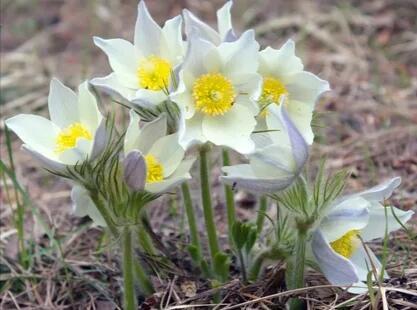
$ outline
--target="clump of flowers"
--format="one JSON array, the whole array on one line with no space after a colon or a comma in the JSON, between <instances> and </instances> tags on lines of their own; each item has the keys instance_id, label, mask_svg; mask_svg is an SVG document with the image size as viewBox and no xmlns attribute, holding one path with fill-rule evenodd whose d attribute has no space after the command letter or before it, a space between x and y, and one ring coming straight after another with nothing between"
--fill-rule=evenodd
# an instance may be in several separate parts
<instances>
[{"instance_id":1,"label":"clump of flowers","mask_svg":"<svg viewBox=\"0 0 417 310\"><path fill-rule=\"evenodd\" d=\"M76 94L56 79L52 79L48 101L50 120L34 115L21 114L6 120L6 125L24 141L23 148L52 173L68 179L74 185L71 193L75 214L82 216L88 215L97 225L105 227L120 244L124 284L124 305L126 309L137 309L136 283L141 294L152 294L151 268L134 253L143 253L169 261L155 246L146 205L180 185L190 233L189 254L196 267L214 287L230 279L229 267L233 254L238 258L243 282L256 280L268 260L283 260L287 262L287 286L292 289L304 286L304 271L309 260L333 284L348 287L350 291L357 292L364 288L371 272L377 277L387 277L384 267L365 242L382 237L404 225L413 214L386 205L386 201L401 181L398 177L360 193L341 196L348 174L343 171L326 178L322 165L312 185L304 173L314 135L311 124L316 103L321 94L329 90L329 83L304 69L301 59L295 55L295 42L289 39L279 50L270 47L260 50L253 30L248 30L239 35L233 30L230 13L232 2L227 2L217 13L218 29L213 29L186 9L182 15L168 20L161 28L151 17L143 0L139 3L133 43L120 39L105 39L94 37L94 43L107 55L112 72L106 77L94 78L80 85ZM210 160L211 149L221 148L223 162L221 180L224 184L229 235L229 255L219 242L211 199ZM259 194L260 208L257 218L245 223L237 221L234 206L234 187ZM197 157L199 162L201 200L209 253L204 252L193 203L187 183L192 178L190 171ZM129 108L130 121L117 130L112 115L103 115L99 109L92 87L111 95L113 102ZM263 225L269 199L277 202L279 216L268 239ZM229 151L237 152L246 158L247 162L231 165ZM290 306L295 309L301 301L291 300ZM185 22L186 42L182 35L183 18Z\"/></svg>"}]
</instances>

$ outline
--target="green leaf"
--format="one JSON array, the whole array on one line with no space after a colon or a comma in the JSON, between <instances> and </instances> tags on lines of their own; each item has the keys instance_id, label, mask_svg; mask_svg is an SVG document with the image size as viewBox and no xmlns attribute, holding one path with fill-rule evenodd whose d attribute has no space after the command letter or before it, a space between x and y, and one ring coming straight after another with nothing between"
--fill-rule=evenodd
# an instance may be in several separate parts
<instances>
[{"instance_id":1,"label":"green leaf","mask_svg":"<svg viewBox=\"0 0 417 310\"><path fill-rule=\"evenodd\" d=\"M214 258L213 265L214 273L219 277L220 281L224 282L227 280L229 272L230 261L229 257L226 253L222 252L218 252L215 256Z\"/></svg>"}]
</instances>

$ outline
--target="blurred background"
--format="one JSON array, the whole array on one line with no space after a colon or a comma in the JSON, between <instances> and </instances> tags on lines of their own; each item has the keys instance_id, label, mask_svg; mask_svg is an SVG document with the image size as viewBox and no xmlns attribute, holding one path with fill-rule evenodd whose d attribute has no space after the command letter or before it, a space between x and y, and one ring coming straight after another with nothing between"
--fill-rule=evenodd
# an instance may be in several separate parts
<instances>
[{"instance_id":1,"label":"blurred background","mask_svg":"<svg viewBox=\"0 0 417 310\"><path fill-rule=\"evenodd\" d=\"M318 101L319 120L316 128L317 138L311 157L314 166L321 157L328 157L327 166L331 169L349 168L352 173L348 186L349 191L358 190L399 174L403 179L402 187L394 195L394 204L404 209L416 209L417 199L417 0L331 1L235 0L232 12L234 26L238 33L248 28L254 28L261 45L278 48L289 38L296 40L296 53L303 59L306 69L329 81L333 90ZM33 113L47 115L47 96L51 77L57 77L70 87L76 87L82 80L96 76L102 76L110 72L106 57L92 42L93 35L109 38L119 37L132 40L138 0L1 0L0 73L0 104L2 120L18 113ZM21 142L13 139L14 157L17 177L25 187L43 218L58 236L74 230L80 221L70 215L69 185L40 169L30 157L19 149ZM185 0L148 0L147 4L152 16L161 24L167 19L180 13L183 8L188 8L202 19L211 24L215 24L215 13L225 1ZM1 204L0 220L3 233L1 248L10 257L17 256L16 237L11 224L13 209L5 206L13 204L6 198L5 189L12 184L10 180L2 183L0 194ZM28 231L36 242L42 242L44 231L35 215L26 219ZM93 232L83 240L65 244L82 252L89 238L93 240L97 236ZM5 159L4 126L1 122L1 156ZM161 209L160 216L182 211ZM251 197L238 195L243 206ZM241 207L240 216L245 217L246 209ZM223 193L219 190L215 195L220 197Z\"/></svg>"}]
</instances>

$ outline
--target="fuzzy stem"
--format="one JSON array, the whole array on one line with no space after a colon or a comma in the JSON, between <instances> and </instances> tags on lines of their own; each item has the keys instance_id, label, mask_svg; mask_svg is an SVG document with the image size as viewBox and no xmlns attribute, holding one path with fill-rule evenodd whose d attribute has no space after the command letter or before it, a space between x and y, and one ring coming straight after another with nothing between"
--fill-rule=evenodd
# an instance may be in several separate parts
<instances>
[{"instance_id":1,"label":"fuzzy stem","mask_svg":"<svg viewBox=\"0 0 417 310\"><path fill-rule=\"evenodd\" d=\"M157 254L157 252L154 246L151 238L145 228L140 225L138 228L138 232L139 242L140 246L145 253L152 256L156 256Z\"/></svg>"},{"instance_id":2,"label":"fuzzy stem","mask_svg":"<svg viewBox=\"0 0 417 310\"><path fill-rule=\"evenodd\" d=\"M295 251L294 262L291 278L291 289L301 288L304 287L305 256L306 246L307 232L303 229L299 229L296 243L295 247ZM299 309L303 309L303 301L297 298L290 299L290 309L293 310Z\"/></svg>"},{"instance_id":3,"label":"fuzzy stem","mask_svg":"<svg viewBox=\"0 0 417 310\"><path fill-rule=\"evenodd\" d=\"M119 234L119 232L117 228L114 223L113 219L109 211L106 206L102 202L100 198L98 193L95 191L90 191L90 196L94 203L96 207L102 216L105 221L107 226L111 232L113 236L113 237L117 238Z\"/></svg>"},{"instance_id":4,"label":"fuzzy stem","mask_svg":"<svg viewBox=\"0 0 417 310\"><path fill-rule=\"evenodd\" d=\"M150 294L154 293L154 288L145 271L142 267L140 263L140 261L135 260L134 263L134 271L136 278L143 293L147 296L152 295Z\"/></svg>"},{"instance_id":5,"label":"fuzzy stem","mask_svg":"<svg viewBox=\"0 0 417 310\"><path fill-rule=\"evenodd\" d=\"M219 248L216 229L212 207L210 187L211 186L210 181L209 175L208 160L208 155L209 151L207 145L201 146L199 151L200 159L200 174L201 190L203 210L205 223L207 232L212 263L213 264L217 253L219 252Z\"/></svg>"},{"instance_id":6,"label":"fuzzy stem","mask_svg":"<svg viewBox=\"0 0 417 310\"><path fill-rule=\"evenodd\" d=\"M270 250L264 250L257 255L250 269L249 274L249 278L251 281L255 281L258 277L263 264L265 259L268 257L269 251Z\"/></svg>"},{"instance_id":7,"label":"fuzzy stem","mask_svg":"<svg viewBox=\"0 0 417 310\"><path fill-rule=\"evenodd\" d=\"M201 254L202 252L201 247L196 218L189 188L188 183L184 182L181 187L182 191L184 204L190 231L191 245L195 246L196 252L197 250L196 255L199 260L201 259Z\"/></svg>"},{"instance_id":8,"label":"fuzzy stem","mask_svg":"<svg viewBox=\"0 0 417 310\"><path fill-rule=\"evenodd\" d=\"M244 283L247 283L247 275L246 268L242 251L243 250L239 249L237 250L238 254L238 257L240 262L242 277Z\"/></svg>"},{"instance_id":9,"label":"fuzzy stem","mask_svg":"<svg viewBox=\"0 0 417 310\"><path fill-rule=\"evenodd\" d=\"M232 245L233 236L232 238L232 228L235 221L236 215L235 211L234 198L234 194L231 186L229 185L225 185L224 188L225 192L226 204L227 213L228 229L229 241ZM224 148L222 151L223 166L229 166L230 164L230 160L228 150Z\"/></svg>"},{"instance_id":10,"label":"fuzzy stem","mask_svg":"<svg viewBox=\"0 0 417 310\"><path fill-rule=\"evenodd\" d=\"M132 242L132 235L130 229L126 228L123 233L122 240L122 249L123 253L122 257L123 271L124 295L124 306L126 310L132 310L136 309L136 297L134 285L133 253Z\"/></svg>"},{"instance_id":11,"label":"fuzzy stem","mask_svg":"<svg viewBox=\"0 0 417 310\"><path fill-rule=\"evenodd\" d=\"M259 201L260 204L257 216L256 224L257 226L257 232L259 235L262 231L265 219L265 214L267 209L268 203L267 198L266 196L262 196Z\"/></svg>"}]
</instances>

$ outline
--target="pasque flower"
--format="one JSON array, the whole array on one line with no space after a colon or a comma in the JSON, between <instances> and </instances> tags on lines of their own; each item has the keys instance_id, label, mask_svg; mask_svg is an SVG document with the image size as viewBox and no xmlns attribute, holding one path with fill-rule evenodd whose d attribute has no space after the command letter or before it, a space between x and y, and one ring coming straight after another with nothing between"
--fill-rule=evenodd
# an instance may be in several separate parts
<instances>
[{"instance_id":1,"label":"pasque flower","mask_svg":"<svg viewBox=\"0 0 417 310\"><path fill-rule=\"evenodd\" d=\"M263 81L262 86L262 92L258 101L261 111L258 117L258 129L262 130L267 129L272 129L270 117L264 107L273 104L279 104L281 97L286 97L283 102L290 117L309 145L313 142L314 135L311 128L311 123L315 104L319 96L324 92L329 90L329 83L313 74L304 70L303 64L300 58L295 55L295 46L294 41L288 40L279 50L269 47L259 52L259 68L258 72L262 77Z\"/></svg>"},{"instance_id":2,"label":"pasque flower","mask_svg":"<svg viewBox=\"0 0 417 310\"><path fill-rule=\"evenodd\" d=\"M63 170L66 165L74 165L82 162L88 158L93 160L105 146L106 141L106 133L104 120L98 109L95 96L89 91L87 82L82 83L78 89L78 95L64 85L56 79L52 79L50 86L50 90L48 100L48 107L51 120L45 118L37 115L20 114L6 120L6 124L11 130L15 132L24 143L23 148L28 151L47 168L52 170L59 171Z\"/></svg>"},{"instance_id":3,"label":"pasque flower","mask_svg":"<svg viewBox=\"0 0 417 310\"><path fill-rule=\"evenodd\" d=\"M213 43L213 44L218 45L222 42L227 41L232 41L236 40L236 36L233 29L231 19L231 13L230 13L233 2L228 0L217 12L217 23L218 29L217 31L202 21L187 9L183 9L183 13L185 25L185 30L187 35L190 35L193 31L197 31L199 36L203 39Z\"/></svg>"},{"instance_id":4,"label":"pasque flower","mask_svg":"<svg viewBox=\"0 0 417 310\"><path fill-rule=\"evenodd\" d=\"M178 142L178 133L167 135L167 122L165 114L163 114L152 122L146 124L140 128L139 125L140 118L132 109L130 112L130 122L125 136L124 147L125 158L123 163L124 169L124 179L130 188L137 191L144 190L154 193L163 193L191 178L189 171L194 162L194 159L188 159L184 160L184 150Z\"/></svg>"},{"instance_id":5,"label":"pasque flower","mask_svg":"<svg viewBox=\"0 0 417 310\"><path fill-rule=\"evenodd\" d=\"M152 107L166 100L168 93L176 87L175 72L183 59L184 47L181 30L182 22L181 16L177 16L167 21L162 28L152 19L144 2L140 1L138 8L138 15L135 28L134 43L121 39L110 39L106 40L98 37L94 37L94 43L107 54L113 73L105 77L92 79L90 83L113 95L120 96L127 100L144 107Z\"/></svg>"},{"instance_id":6,"label":"pasque flower","mask_svg":"<svg viewBox=\"0 0 417 310\"><path fill-rule=\"evenodd\" d=\"M224 183L234 185L241 188L253 191L262 192L275 192L286 188L294 182L301 172L308 157L308 146L303 137L290 118L284 106L270 105L267 109L274 121L274 131L264 134L259 137L254 137L257 144L257 151L249 156L249 164L243 164L223 167L222 170L227 175L220 177Z\"/></svg>"},{"instance_id":7,"label":"pasque flower","mask_svg":"<svg viewBox=\"0 0 417 310\"><path fill-rule=\"evenodd\" d=\"M260 90L260 78L256 71L258 67L257 56L259 45L255 40L253 30L248 30L239 39L233 42L223 42L218 46L199 37L196 31L189 36L189 49L180 73L180 82L177 90L170 98L178 104L182 112L179 122L179 136L181 145L186 148L193 144L201 144L209 141L216 145L227 146L241 153L248 153L254 150L254 143L249 137L256 124L254 116L258 113L258 108L255 102Z\"/></svg>"},{"instance_id":8,"label":"pasque flower","mask_svg":"<svg viewBox=\"0 0 417 310\"><path fill-rule=\"evenodd\" d=\"M329 208L327 213L313 234L311 245L313 255L325 276L334 285L346 285L363 286L362 281L366 282L368 273L374 266L380 275L383 266L370 248L362 243L378 238L384 238L386 231L389 233L402 227L393 215L391 207L401 223L405 223L412 217L413 211L403 211L396 208L383 205L384 200L390 197L394 189L398 187L401 182L401 178L397 177L363 192L343 197L334 202ZM358 290L351 288L352 293Z\"/></svg>"}]
</instances>

